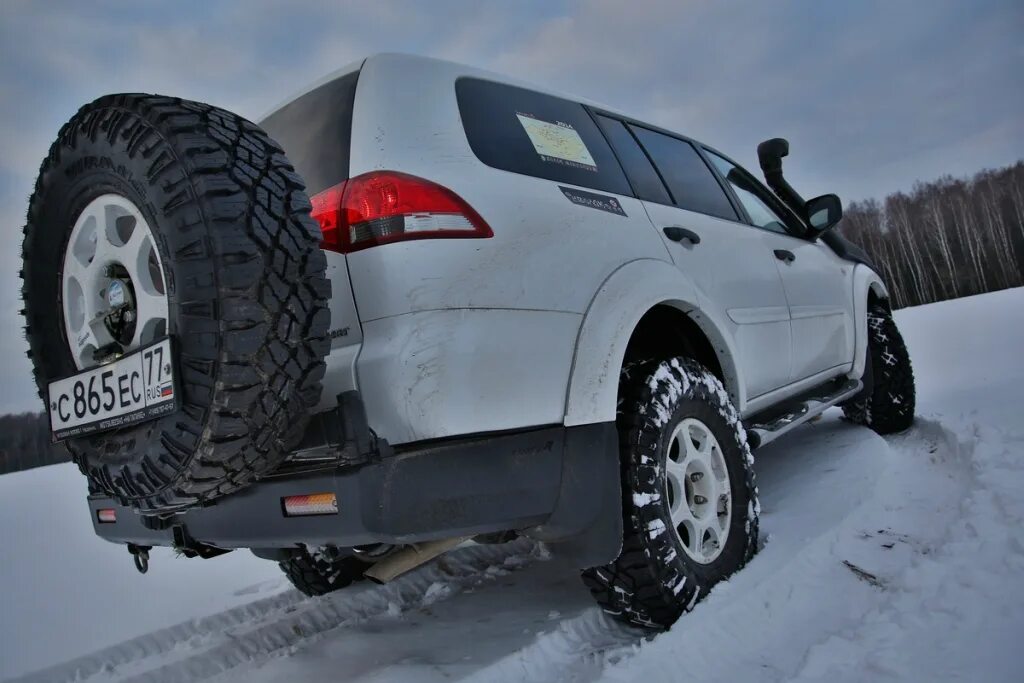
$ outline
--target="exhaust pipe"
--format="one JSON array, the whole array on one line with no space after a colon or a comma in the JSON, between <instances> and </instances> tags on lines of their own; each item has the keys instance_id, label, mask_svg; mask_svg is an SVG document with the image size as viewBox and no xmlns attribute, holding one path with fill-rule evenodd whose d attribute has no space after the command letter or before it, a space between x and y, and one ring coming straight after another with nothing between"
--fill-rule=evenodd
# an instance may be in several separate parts
<instances>
[{"instance_id":1,"label":"exhaust pipe","mask_svg":"<svg viewBox=\"0 0 1024 683\"><path fill-rule=\"evenodd\" d=\"M470 538L472 536L463 536L454 538L435 540L408 546L376 563L364 572L364 576L375 583L382 584L387 583L402 575L451 550Z\"/></svg>"},{"instance_id":2,"label":"exhaust pipe","mask_svg":"<svg viewBox=\"0 0 1024 683\"><path fill-rule=\"evenodd\" d=\"M780 199L803 220L807 219L805 206L806 202L784 178L782 168L782 158L789 154L789 142L782 138L773 138L760 143L757 148L759 162L767 183Z\"/></svg>"}]
</instances>

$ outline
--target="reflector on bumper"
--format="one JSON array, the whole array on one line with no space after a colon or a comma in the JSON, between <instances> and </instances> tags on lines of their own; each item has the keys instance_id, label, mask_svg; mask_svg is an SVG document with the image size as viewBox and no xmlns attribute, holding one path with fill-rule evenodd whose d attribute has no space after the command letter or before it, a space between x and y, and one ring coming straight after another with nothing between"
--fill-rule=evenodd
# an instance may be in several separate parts
<instances>
[{"instance_id":1,"label":"reflector on bumper","mask_svg":"<svg viewBox=\"0 0 1024 683\"><path fill-rule=\"evenodd\" d=\"M290 496L282 498L282 505L285 516L329 515L338 513L338 508L336 494L332 493L318 493L314 494Z\"/></svg>"}]
</instances>

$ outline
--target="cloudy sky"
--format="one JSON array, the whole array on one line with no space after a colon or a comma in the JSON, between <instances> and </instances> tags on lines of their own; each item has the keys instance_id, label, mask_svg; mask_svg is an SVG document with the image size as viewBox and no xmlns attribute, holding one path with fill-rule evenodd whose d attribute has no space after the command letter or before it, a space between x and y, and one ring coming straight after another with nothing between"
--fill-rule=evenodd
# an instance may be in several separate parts
<instances>
[{"instance_id":1,"label":"cloudy sky","mask_svg":"<svg viewBox=\"0 0 1024 683\"><path fill-rule=\"evenodd\" d=\"M848 200L883 195L943 174L964 175L1024 158L1024 8L1021 0L832 1L752 2L673 0L503 2L314 2L310 0L190 1L147 3L136 0L83 2L5 0L0 6L0 222L10 244L0 251L0 413L42 408L31 383L20 319L19 247L26 204L39 164L58 129L80 105L102 94L123 91L157 92L208 101L255 119L307 82L371 52L396 51L430 55L480 66L600 101L640 118L709 142L756 170L755 143L781 135L792 142L789 176L808 195L834 190Z\"/></svg>"}]
</instances>

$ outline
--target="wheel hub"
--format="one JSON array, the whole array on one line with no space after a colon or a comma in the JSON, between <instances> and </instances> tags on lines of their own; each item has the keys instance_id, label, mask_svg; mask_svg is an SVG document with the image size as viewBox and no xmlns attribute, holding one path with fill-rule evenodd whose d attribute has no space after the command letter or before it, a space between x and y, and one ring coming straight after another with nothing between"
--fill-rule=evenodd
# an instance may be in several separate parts
<instances>
[{"instance_id":1,"label":"wheel hub","mask_svg":"<svg viewBox=\"0 0 1024 683\"><path fill-rule=\"evenodd\" d=\"M129 276L117 277L118 273L112 271L119 270L114 266L110 266L107 274L113 277L100 292L100 296L106 301L106 309L99 311L103 316L104 324L109 334L117 345L122 348L130 346L134 333L137 314L134 288Z\"/></svg>"},{"instance_id":2,"label":"wheel hub","mask_svg":"<svg viewBox=\"0 0 1024 683\"><path fill-rule=\"evenodd\" d=\"M65 332L77 369L84 369L116 358L133 349L165 336L167 329L168 305L161 261L153 233L138 207L124 196L108 194L96 198L85 207L75 221L63 259L61 290Z\"/></svg>"},{"instance_id":3,"label":"wheel hub","mask_svg":"<svg viewBox=\"0 0 1024 683\"><path fill-rule=\"evenodd\" d=\"M107 288L107 300L109 308L113 310L125 304L125 291L128 286L128 284L120 280L112 280Z\"/></svg>"},{"instance_id":4,"label":"wheel hub","mask_svg":"<svg viewBox=\"0 0 1024 683\"><path fill-rule=\"evenodd\" d=\"M732 498L729 477L721 447L708 426L697 418L686 418L676 426L667 444L665 487L664 495L670 505L671 525L687 555L701 564L711 563L720 555L728 538L732 509Z\"/></svg>"}]
</instances>

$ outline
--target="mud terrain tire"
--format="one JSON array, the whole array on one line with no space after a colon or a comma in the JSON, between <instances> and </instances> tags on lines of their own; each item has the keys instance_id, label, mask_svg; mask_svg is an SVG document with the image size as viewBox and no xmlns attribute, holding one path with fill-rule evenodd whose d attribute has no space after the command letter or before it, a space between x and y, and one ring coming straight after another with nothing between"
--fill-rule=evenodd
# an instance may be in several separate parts
<instances>
[{"instance_id":1,"label":"mud terrain tire","mask_svg":"<svg viewBox=\"0 0 1024 683\"><path fill-rule=\"evenodd\" d=\"M623 489L624 535L621 555L611 564L586 570L582 578L601 607L617 619L646 628L668 628L710 590L713 585L740 569L754 554L757 542L759 510L752 458L740 418L720 380L701 365L689 359L677 358L666 361L636 364L626 369L621 379L618 424ZM717 441L727 472L732 506L724 545L709 562L697 562L683 547L688 543L672 522L667 463L672 454L674 436L685 420L698 420Z\"/></svg>"},{"instance_id":2,"label":"mud terrain tire","mask_svg":"<svg viewBox=\"0 0 1024 683\"><path fill-rule=\"evenodd\" d=\"M915 385L911 361L903 339L889 310L881 304L873 303L869 309L867 318L868 336L868 360L871 364L871 392L867 397L843 406L845 416L851 421L868 426L881 435L902 431L909 428L913 422L916 399Z\"/></svg>"},{"instance_id":3,"label":"mud terrain tire","mask_svg":"<svg viewBox=\"0 0 1024 683\"><path fill-rule=\"evenodd\" d=\"M241 488L278 466L304 430L309 409L319 400L328 340L330 284L325 277L325 258L319 247L322 232L309 215L310 205L303 183L277 143L256 125L230 112L205 104L145 93L104 96L80 109L62 128L41 168L29 206L23 245L23 288L25 327L39 393L46 402L48 382L77 372L67 337L61 304L64 255L75 219L89 202L104 194L118 194L136 205L148 223L162 264L168 306L167 333L175 338L182 407L178 412L140 425L68 440L67 446L94 488L146 513L181 509L209 501Z\"/></svg>"}]
</instances>

